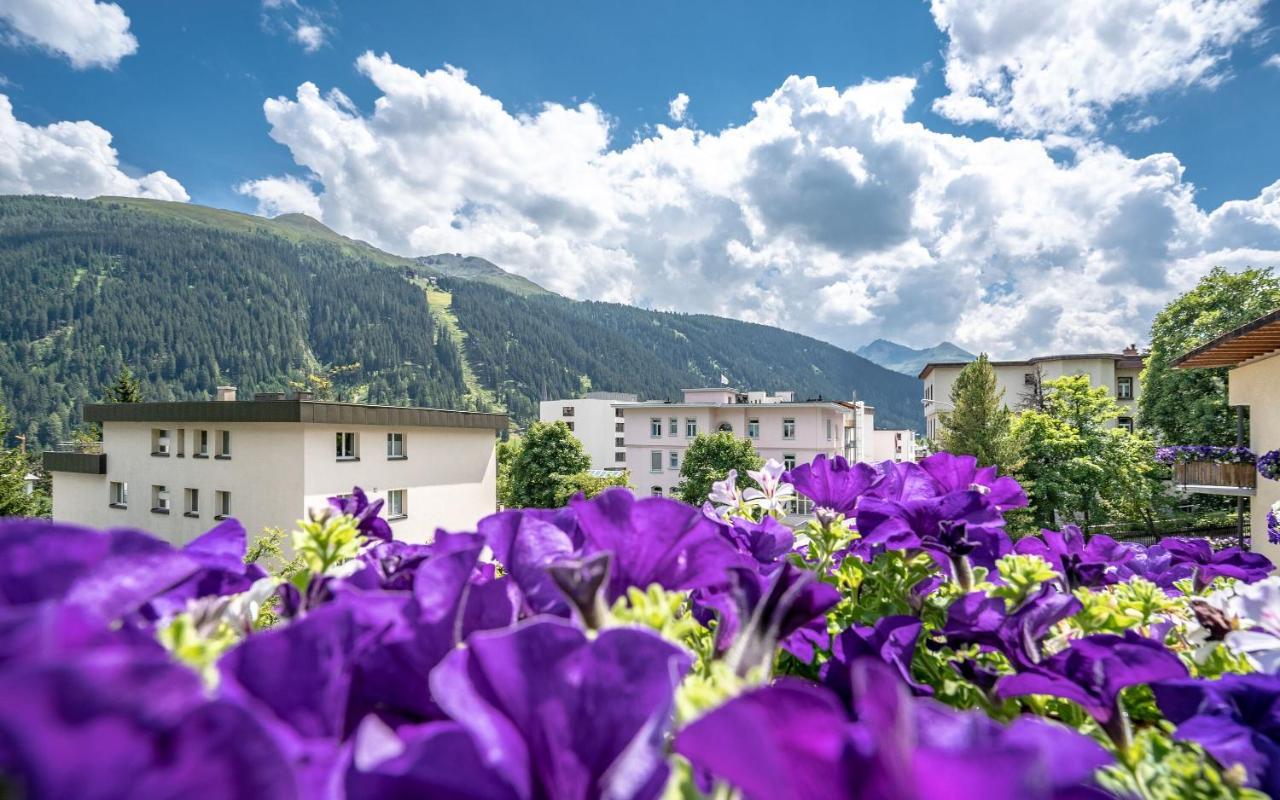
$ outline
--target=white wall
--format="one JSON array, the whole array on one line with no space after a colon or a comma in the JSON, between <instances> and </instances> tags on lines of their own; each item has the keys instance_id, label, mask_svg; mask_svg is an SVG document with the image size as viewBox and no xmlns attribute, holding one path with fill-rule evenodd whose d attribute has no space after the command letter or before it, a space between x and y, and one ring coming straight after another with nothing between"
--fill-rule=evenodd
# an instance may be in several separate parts
<instances>
[{"instance_id":1,"label":"white wall","mask_svg":"<svg viewBox=\"0 0 1280 800\"><path fill-rule=\"evenodd\" d=\"M590 458L592 469L623 469L626 459L619 461L616 454L625 454L625 448L617 446L616 439L622 437L624 433L616 431L618 424L624 422L623 417L616 416L615 406L620 401L592 398L576 398L572 399L541 401L539 417L542 422L563 421L572 424L573 432ZM565 414L565 409L572 409L573 414Z\"/></svg>"},{"instance_id":2,"label":"white wall","mask_svg":"<svg viewBox=\"0 0 1280 800\"><path fill-rule=\"evenodd\" d=\"M1250 448L1260 455L1268 451L1280 448L1280 404L1275 397L1276 387L1280 385L1280 352L1231 370L1228 380L1230 404L1249 406ZM1266 527L1266 515L1271 505L1280 500L1280 482L1266 479L1258 475L1256 495L1249 500L1251 513L1251 545L1253 550L1264 554L1276 564L1280 565L1280 546L1269 544Z\"/></svg>"}]
</instances>

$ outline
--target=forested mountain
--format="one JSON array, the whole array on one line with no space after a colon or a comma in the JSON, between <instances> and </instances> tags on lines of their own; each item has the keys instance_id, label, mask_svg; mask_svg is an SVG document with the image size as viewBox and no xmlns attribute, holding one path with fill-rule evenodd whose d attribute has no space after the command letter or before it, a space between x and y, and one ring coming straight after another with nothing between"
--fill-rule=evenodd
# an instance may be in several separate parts
<instances>
[{"instance_id":1,"label":"forested mountain","mask_svg":"<svg viewBox=\"0 0 1280 800\"><path fill-rule=\"evenodd\" d=\"M414 259L420 264L440 274L493 285L521 295L540 294L551 294L546 289L526 278L509 272L487 260L482 258L457 254L438 254Z\"/></svg>"},{"instance_id":2,"label":"forested mountain","mask_svg":"<svg viewBox=\"0 0 1280 800\"><path fill-rule=\"evenodd\" d=\"M89 201L36 197L0 197L0 284L7 288L0 309L0 400L13 411L14 431L44 445L66 439L79 423L82 403L96 401L125 364L134 371L151 400L207 398L217 384L235 384L244 397L256 391L280 390L310 374L331 374L341 399L509 411L521 425L537 415L537 400L595 389L637 392L647 398L675 397L685 385L718 383L722 373L741 388L794 389L800 395L847 399L853 393L877 407L879 424L919 426L918 382L816 340L772 328L706 316L651 312L620 305L578 302L505 280L486 269L471 278L442 276L443 271L344 237L299 214L273 220L184 204L110 198ZM439 289L422 279L437 276Z\"/></svg>"},{"instance_id":3,"label":"forested mountain","mask_svg":"<svg viewBox=\"0 0 1280 800\"><path fill-rule=\"evenodd\" d=\"M916 349L883 339L878 339L856 350L856 354L884 367L913 377L917 376L926 364L932 362L966 362L976 359L975 355L948 341L943 342L932 347Z\"/></svg>"}]
</instances>

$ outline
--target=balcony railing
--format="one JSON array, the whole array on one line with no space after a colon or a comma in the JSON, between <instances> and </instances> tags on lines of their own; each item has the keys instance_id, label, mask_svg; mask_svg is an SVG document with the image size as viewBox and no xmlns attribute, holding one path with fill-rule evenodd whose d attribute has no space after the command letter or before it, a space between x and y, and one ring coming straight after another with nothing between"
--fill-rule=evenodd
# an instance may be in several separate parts
<instances>
[{"instance_id":1,"label":"balcony railing","mask_svg":"<svg viewBox=\"0 0 1280 800\"><path fill-rule=\"evenodd\" d=\"M93 454L102 454L102 442L65 441L54 444L45 451L47 452Z\"/></svg>"},{"instance_id":2,"label":"balcony railing","mask_svg":"<svg viewBox=\"0 0 1280 800\"><path fill-rule=\"evenodd\" d=\"M1204 494L1243 495L1252 495L1256 493L1257 471L1253 463L1227 463L1208 461L1192 461L1173 464L1173 483L1183 491Z\"/></svg>"}]
</instances>

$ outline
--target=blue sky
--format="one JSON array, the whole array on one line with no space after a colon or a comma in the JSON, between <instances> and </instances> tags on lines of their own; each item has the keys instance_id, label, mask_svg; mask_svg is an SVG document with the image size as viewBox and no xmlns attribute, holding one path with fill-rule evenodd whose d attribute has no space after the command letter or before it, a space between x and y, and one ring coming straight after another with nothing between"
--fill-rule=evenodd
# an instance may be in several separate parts
<instances>
[{"instance_id":1,"label":"blue sky","mask_svg":"<svg viewBox=\"0 0 1280 800\"><path fill-rule=\"evenodd\" d=\"M997 0L935 0L929 2L329 3L280 0L205 3L12 0L0 66L15 125L36 141L7 177L0 158L0 189L94 196L102 187L249 211L307 210L341 231L401 252L464 250L489 257L569 295L739 316L796 328L851 347L880 333L921 345L945 336L999 352L1001 337L1021 336L1027 346L1109 346L1140 335L1155 308L1214 261L1234 266L1269 261L1280 246L1280 203L1264 192L1280 178L1280 3L1261 0L1138 0L1134 18L1110 17L1114 4L1083 0L1049 31L1033 15L1011 16ZM48 182L41 131L64 121L85 121L110 134L118 162L100 164L105 178ZM1046 297L1035 288L1047 275L1100 287L1077 320L1064 312L1081 298ZM955 88L965 69L1011 78L1004 87ZM1165 42L1141 18L1167 13L1187 30ZM568 111L570 133L536 126L548 103ZM432 125L455 112L476 134L437 134ZM419 81L400 96L374 75L393 73ZM1115 181L1110 197L1074 205L1077 193ZM1040 169L1063 183L1050 198L1036 191ZM794 121L780 133L754 103ZM1074 240L1060 231L1097 221L1088 237ZM688 113L675 120L667 105L684 92ZM1239 214L1213 213L1231 201L1254 204ZM317 104L299 101L305 83L319 87ZM369 142L332 144L341 129ZM285 98L274 120L263 108L270 98ZM826 116L815 123L802 109L814 101ZM440 92L421 109L413 98L418 91ZM957 285L965 286L966 304L947 303ZM465 70L465 79L447 80L445 64ZM651 176L686 176L656 189ZM866 87L896 86L888 101ZM374 107L380 96L393 112L380 119ZM881 112L893 119L892 133L877 127ZM939 107L949 94L970 104ZM626 275L614 285L601 284L601 275ZM404 180L400 196L380 188ZM68 43L67 28L90 32ZM1141 289L1117 300L1127 284Z\"/></svg>"}]
</instances>

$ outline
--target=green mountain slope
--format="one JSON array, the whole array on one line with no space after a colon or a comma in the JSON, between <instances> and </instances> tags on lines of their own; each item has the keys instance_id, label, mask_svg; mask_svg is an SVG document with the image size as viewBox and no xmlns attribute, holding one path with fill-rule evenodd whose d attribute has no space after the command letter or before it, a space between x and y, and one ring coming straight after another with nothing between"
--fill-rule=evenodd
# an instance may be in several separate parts
<instances>
[{"instance_id":1,"label":"green mountain slope","mask_svg":"<svg viewBox=\"0 0 1280 800\"><path fill-rule=\"evenodd\" d=\"M82 403L95 401L125 363L138 374L151 400L207 398L217 383L236 384L244 395L273 390L336 367L335 390L342 399L509 411L520 425L536 417L538 400L594 389L632 391L648 398L676 397L685 385L718 383L722 373L740 388L793 389L800 395L848 399L853 393L876 406L880 424L919 426L918 383L830 345L780 330L707 316L658 313L625 306L565 300L478 258L433 266L390 254L338 234L302 214L269 219L185 204L111 198L90 201L37 197L0 197L0 284L10 289L0 308L0 400L13 411L14 431L44 445L67 438L79 423Z\"/></svg>"},{"instance_id":2,"label":"green mountain slope","mask_svg":"<svg viewBox=\"0 0 1280 800\"><path fill-rule=\"evenodd\" d=\"M878 339L856 350L856 354L884 367L914 377L918 375L925 364L932 362L967 362L975 359L975 355L950 342L946 341L929 348L916 349L883 339Z\"/></svg>"}]
</instances>

